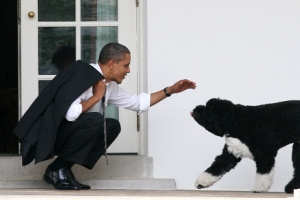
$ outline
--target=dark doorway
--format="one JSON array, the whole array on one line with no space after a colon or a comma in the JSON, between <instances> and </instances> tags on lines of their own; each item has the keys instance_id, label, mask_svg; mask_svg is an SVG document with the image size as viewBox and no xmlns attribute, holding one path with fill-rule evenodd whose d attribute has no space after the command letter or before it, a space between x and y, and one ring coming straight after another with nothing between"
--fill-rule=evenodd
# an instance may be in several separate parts
<instances>
[{"instance_id":1,"label":"dark doorway","mask_svg":"<svg viewBox=\"0 0 300 200\"><path fill-rule=\"evenodd\" d=\"M5 1L1 0L0 3L0 154L18 154L18 141L16 136L12 132L18 121L18 0L7 0Z\"/></svg>"}]
</instances>

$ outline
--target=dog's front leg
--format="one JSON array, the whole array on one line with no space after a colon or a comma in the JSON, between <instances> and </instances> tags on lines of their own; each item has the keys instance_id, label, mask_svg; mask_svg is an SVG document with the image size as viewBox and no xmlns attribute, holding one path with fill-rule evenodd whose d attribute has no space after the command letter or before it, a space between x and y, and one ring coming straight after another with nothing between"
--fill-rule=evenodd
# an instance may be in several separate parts
<instances>
[{"instance_id":1,"label":"dog's front leg","mask_svg":"<svg viewBox=\"0 0 300 200\"><path fill-rule=\"evenodd\" d=\"M199 175L195 183L196 188L200 189L203 188L208 188L220 179L221 179L224 174L228 172L232 169L237 165L237 163L241 161L241 158L235 156L229 152L228 153L227 145L225 145L223 149L222 154L216 157L215 160L210 167L206 169L203 173Z\"/></svg>"},{"instance_id":2,"label":"dog's front leg","mask_svg":"<svg viewBox=\"0 0 300 200\"><path fill-rule=\"evenodd\" d=\"M258 156L260 157L255 157L256 167L257 168L255 180L254 184L251 191L255 193L261 193L266 192L269 190L273 183L274 175L274 170L275 158L271 156Z\"/></svg>"}]
</instances>

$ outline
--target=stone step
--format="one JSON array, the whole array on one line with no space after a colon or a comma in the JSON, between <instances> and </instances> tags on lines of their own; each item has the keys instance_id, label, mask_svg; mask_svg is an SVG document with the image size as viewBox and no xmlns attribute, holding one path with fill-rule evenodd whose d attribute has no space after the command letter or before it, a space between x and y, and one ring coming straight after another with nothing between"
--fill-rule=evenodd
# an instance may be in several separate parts
<instances>
[{"instance_id":1,"label":"stone step","mask_svg":"<svg viewBox=\"0 0 300 200\"><path fill-rule=\"evenodd\" d=\"M122 189L165 190L175 190L176 186L175 181L171 179L153 179L153 160L151 157L134 155L108 155L108 160L109 164L107 165L104 156L99 160L92 170L89 170L76 164L72 169L77 179L82 182L90 185L94 189ZM53 159L36 164L32 163L26 166L21 166L22 160L20 156L16 156L14 157L0 157L0 188L53 188L52 185L46 184L42 179L44 173L46 168L53 160Z\"/></svg>"},{"instance_id":2,"label":"stone step","mask_svg":"<svg viewBox=\"0 0 300 200\"><path fill-rule=\"evenodd\" d=\"M108 155L108 159L109 165L107 165L103 156L96 164L92 170L87 169L76 164L72 169L74 173L78 179L96 179L137 178L152 178L153 175L152 172L153 171L152 158L146 156L128 155ZM49 160L36 164L33 163L33 162L26 166L22 166L21 163L22 161L20 155L15 157L0 157L0 170L5 173L0 173L0 180L40 180L44 173L47 167L54 159Z\"/></svg>"},{"instance_id":3,"label":"stone step","mask_svg":"<svg viewBox=\"0 0 300 200\"><path fill-rule=\"evenodd\" d=\"M144 179L120 179L98 180L89 180L81 181L82 183L90 185L92 189L107 189L140 190L176 190L176 185L174 179L161 179L148 178ZM17 189L55 189L52 185L45 182L41 180L27 180L15 181L8 180L6 181L0 181L0 188L5 189L3 188L10 189L12 188Z\"/></svg>"}]
</instances>

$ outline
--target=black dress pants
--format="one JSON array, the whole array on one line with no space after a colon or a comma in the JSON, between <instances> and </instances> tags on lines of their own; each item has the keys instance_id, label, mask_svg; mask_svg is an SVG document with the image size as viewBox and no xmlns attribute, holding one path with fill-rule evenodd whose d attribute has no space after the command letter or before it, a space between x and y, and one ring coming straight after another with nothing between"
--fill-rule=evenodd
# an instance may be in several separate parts
<instances>
[{"instance_id":1,"label":"black dress pants","mask_svg":"<svg viewBox=\"0 0 300 200\"><path fill-rule=\"evenodd\" d=\"M104 122L103 115L99 113L95 112L91 112L82 114L76 121L72 122L65 120L61 123L58 129L57 136L54 149L55 155L57 155L62 159L72 162L85 167L89 169L92 169L101 156L105 153L104 132ZM120 124L118 120L110 118L106 118L107 140L107 147L109 147L119 134L121 130Z\"/></svg>"}]
</instances>

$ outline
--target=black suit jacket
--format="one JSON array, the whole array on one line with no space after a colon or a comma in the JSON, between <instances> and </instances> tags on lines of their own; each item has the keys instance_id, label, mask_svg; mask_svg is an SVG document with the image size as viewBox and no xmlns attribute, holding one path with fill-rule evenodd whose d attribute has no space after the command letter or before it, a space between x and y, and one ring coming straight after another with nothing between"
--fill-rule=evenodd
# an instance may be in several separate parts
<instances>
[{"instance_id":1,"label":"black suit jacket","mask_svg":"<svg viewBox=\"0 0 300 200\"><path fill-rule=\"evenodd\" d=\"M105 78L95 68L81 61L76 61L68 66L57 75L45 88L35 100L20 120L13 132L17 135L21 144L22 165L26 165L30 163L35 159L35 163L41 162L54 156L54 145L56 137L56 134L58 127L63 120L68 109L72 102L85 91L99 80Z\"/></svg>"}]
</instances>

